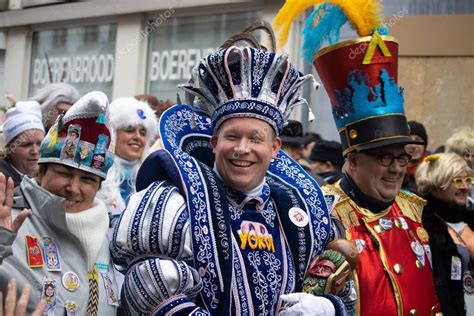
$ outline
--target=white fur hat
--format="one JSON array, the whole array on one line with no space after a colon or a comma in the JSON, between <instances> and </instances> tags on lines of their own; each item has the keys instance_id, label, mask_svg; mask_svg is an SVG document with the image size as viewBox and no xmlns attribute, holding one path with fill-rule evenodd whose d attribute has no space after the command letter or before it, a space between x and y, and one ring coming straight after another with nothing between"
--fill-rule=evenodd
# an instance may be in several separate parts
<instances>
[{"instance_id":1,"label":"white fur hat","mask_svg":"<svg viewBox=\"0 0 474 316\"><path fill-rule=\"evenodd\" d=\"M21 101L16 103L15 107L11 108L7 111L5 121L3 127L3 132L4 144L7 145L18 135L28 130L38 129L44 132L44 129L42 121L40 106L37 101Z\"/></svg>"},{"instance_id":2,"label":"white fur hat","mask_svg":"<svg viewBox=\"0 0 474 316\"><path fill-rule=\"evenodd\" d=\"M137 100L132 97L127 97L125 98L119 98L110 104L110 123L116 137L117 130L132 126L143 125L147 131L146 138L148 147L153 140L158 132L158 121L154 112L148 104L147 102Z\"/></svg>"}]
</instances>

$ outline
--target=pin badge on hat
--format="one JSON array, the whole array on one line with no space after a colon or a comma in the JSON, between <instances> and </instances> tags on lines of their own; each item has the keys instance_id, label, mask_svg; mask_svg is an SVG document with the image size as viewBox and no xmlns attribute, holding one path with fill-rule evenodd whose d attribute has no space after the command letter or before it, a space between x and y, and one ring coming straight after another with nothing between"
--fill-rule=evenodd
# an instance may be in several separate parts
<instances>
[{"instance_id":1,"label":"pin badge on hat","mask_svg":"<svg viewBox=\"0 0 474 316\"><path fill-rule=\"evenodd\" d=\"M71 271L64 273L62 277L62 284L64 288L71 292L75 292L78 288L80 284L80 280L77 274Z\"/></svg>"},{"instance_id":2,"label":"pin badge on hat","mask_svg":"<svg viewBox=\"0 0 474 316\"><path fill-rule=\"evenodd\" d=\"M289 216L292 223L299 227L304 227L308 224L309 220L308 215L301 209L296 207L292 207L289 211Z\"/></svg>"}]
</instances>

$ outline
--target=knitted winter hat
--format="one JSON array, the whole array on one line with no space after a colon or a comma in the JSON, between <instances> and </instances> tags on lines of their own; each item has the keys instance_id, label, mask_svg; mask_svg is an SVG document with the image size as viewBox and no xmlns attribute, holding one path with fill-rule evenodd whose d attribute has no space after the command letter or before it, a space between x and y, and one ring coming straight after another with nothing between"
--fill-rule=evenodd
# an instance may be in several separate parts
<instances>
[{"instance_id":1,"label":"knitted winter hat","mask_svg":"<svg viewBox=\"0 0 474 316\"><path fill-rule=\"evenodd\" d=\"M158 122L154 112L148 104L147 102L138 100L132 97L127 97L125 98L119 98L110 104L110 123L115 133L120 129L132 126L143 125L147 132L146 138L148 146L153 141L158 131Z\"/></svg>"},{"instance_id":2,"label":"knitted winter hat","mask_svg":"<svg viewBox=\"0 0 474 316\"><path fill-rule=\"evenodd\" d=\"M4 144L7 145L18 135L28 130L38 129L44 132L43 122L42 124L40 106L36 101L21 101L16 103L15 107L9 109L6 114L6 118L3 127L3 134Z\"/></svg>"},{"instance_id":3,"label":"knitted winter hat","mask_svg":"<svg viewBox=\"0 0 474 316\"><path fill-rule=\"evenodd\" d=\"M113 155L110 151L112 130L109 124L108 100L106 95L98 90L87 94L76 102L64 115L60 116L56 122L51 128L43 141L41 145L39 163L56 163L66 165L92 173L104 179L106 178L107 172L113 163Z\"/></svg>"}]
</instances>

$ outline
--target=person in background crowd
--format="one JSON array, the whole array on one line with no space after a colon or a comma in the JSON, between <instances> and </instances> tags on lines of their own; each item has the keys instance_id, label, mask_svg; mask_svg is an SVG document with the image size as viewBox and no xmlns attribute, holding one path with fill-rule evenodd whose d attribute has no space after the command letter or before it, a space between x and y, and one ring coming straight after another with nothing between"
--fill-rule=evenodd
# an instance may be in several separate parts
<instances>
[{"instance_id":1,"label":"person in background crowd","mask_svg":"<svg viewBox=\"0 0 474 316\"><path fill-rule=\"evenodd\" d=\"M447 139L445 151L448 152L453 152L459 155L465 159L469 167L472 169L474 168L474 128L465 126L457 130Z\"/></svg>"},{"instance_id":2,"label":"person in background crowd","mask_svg":"<svg viewBox=\"0 0 474 316\"><path fill-rule=\"evenodd\" d=\"M45 86L38 91L38 92L30 99L39 103L41 107L41 110L43 123L46 133L48 132L50 128L55 122L58 116L65 113L81 96L77 90L72 86L66 83L53 83Z\"/></svg>"},{"instance_id":3,"label":"person in background crowd","mask_svg":"<svg viewBox=\"0 0 474 316\"><path fill-rule=\"evenodd\" d=\"M407 153L411 156L411 160L407 166L407 169L402 188L410 191L414 193L418 193L417 187L415 179L415 174L418 167L422 162L424 157L428 154L427 150L428 140L428 136L425 127L421 123L414 121L409 121L408 123L410 131L410 139L414 140L416 143L406 145L405 149Z\"/></svg>"},{"instance_id":4,"label":"person in background crowd","mask_svg":"<svg viewBox=\"0 0 474 316\"><path fill-rule=\"evenodd\" d=\"M344 158L342 152L342 147L340 143L335 141L319 140L314 146L311 152L310 158L311 162L311 170L315 172L325 180L328 184L333 184L342 178L343 174L341 170L344 163Z\"/></svg>"},{"instance_id":5,"label":"person in background crowd","mask_svg":"<svg viewBox=\"0 0 474 316\"><path fill-rule=\"evenodd\" d=\"M115 141L115 151L114 164L109 171L107 178L102 184L98 196L107 206L110 214L115 220L125 209L130 197L135 192L135 183L138 170L147 155L151 144L155 137L158 123L155 114L147 102L138 100L132 97L126 98L119 98L110 104L110 121L113 131L113 138Z\"/></svg>"},{"instance_id":6,"label":"person in background crowd","mask_svg":"<svg viewBox=\"0 0 474 316\"><path fill-rule=\"evenodd\" d=\"M419 191L427 201L422 216L423 225L428 230L434 278L437 295L441 304L442 311L444 316L474 315L474 297L473 272L471 259L474 255L474 231L464 222L467 214L466 201L470 186L473 181L473 172L462 157L454 153L445 153L427 156L416 172L416 179Z\"/></svg>"},{"instance_id":7,"label":"person in background crowd","mask_svg":"<svg viewBox=\"0 0 474 316\"><path fill-rule=\"evenodd\" d=\"M40 105L34 101L21 101L16 103L15 107L9 109L6 114L6 118L3 127L3 141L5 145L5 153L6 157L0 159L0 172L13 179L15 188L19 185L24 175L32 178L36 175L38 168L39 151L40 145L45 135L41 117Z\"/></svg>"},{"instance_id":8,"label":"person in background crowd","mask_svg":"<svg viewBox=\"0 0 474 316\"><path fill-rule=\"evenodd\" d=\"M237 35L223 47L201 60L199 66L200 72L193 72L189 82L179 87L185 91L189 105L176 105L164 113L160 120L160 130L167 132L162 137L165 150L156 151L147 158L140 170L137 182L138 192L133 195L114 232L114 242L110 245L117 265L127 273L122 291L122 304L128 314L149 314L250 315L258 313L268 315L285 315L314 313L332 315L345 309L339 296L315 296L301 292L303 279L311 258L321 252L329 240L342 236L336 221L331 221L318 186L287 154L280 150L281 142L280 135L285 121L293 107L304 102L300 95L303 83L313 77L298 72L284 56L258 48L232 46ZM195 111L194 95L199 95L199 107L204 113ZM294 74L287 77L274 76L280 72ZM354 302L341 294L348 305ZM282 305L289 308L279 313ZM269 91L279 91L279 95Z\"/></svg>"},{"instance_id":9,"label":"person in background crowd","mask_svg":"<svg viewBox=\"0 0 474 316\"><path fill-rule=\"evenodd\" d=\"M466 126L459 129L454 133L450 136L446 142L446 152L452 152L457 154L464 158L470 168L474 170L474 128ZM471 185L470 192L466 202L468 210L474 210L474 185ZM472 215L472 219L469 221L469 225L474 229L474 215Z\"/></svg>"},{"instance_id":10,"label":"person in background crowd","mask_svg":"<svg viewBox=\"0 0 474 316\"><path fill-rule=\"evenodd\" d=\"M309 132L305 134L306 140L302 153L303 158L309 162L312 149L316 143L322 139L320 135L316 133L310 132Z\"/></svg>"},{"instance_id":11,"label":"person in background crowd","mask_svg":"<svg viewBox=\"0 0 474 316\"><path fill-rule=\"evenodd\" d=\"M327 1L321 4L316 1L287 0L275 19L282 46L287 38L289 27L295 18L317 5L307 19L303 34L304 59L313 63L331 101L332 111L346 160L343 178L334 185L327 185L322 187L333 215L340 219L346 229L347 238L355 241L359 254L360 262L354 273L359 298L355 310L356 315L431 315L440 311L427 254L429 247L427 234L421 223L421 216L424 200L411 193L400 191L410 156L405 151L405 145L415 142L409 136L408 122L404 113L403 91L396 82L398 43L391 37L384 37L389 33L382 20L382 7L378 1L366 1L363 5L354 1ZM339 42L341 27L347 23L356 31L359 37ZM325 40L331 45L320 49Z\"/></svg>"},{"instance_id":12,"label":"person in background crowd","mask_svg":"<svg viewBox=\"0 0 474 316\"><path fill-rule=\"evenodd\" d=\"M302 124L298 121L293 120L289 120L286 126L284 126L280 137L282 141L282 149L291 157L297 162L300 163L302 160L303 147L306 142L308 138L303 134L303 128ZM308 169L310 167L305 165Z\"/></svg>"},{"instance_id":13,"label":"person in background crowd","mask_svg":"<svg viewBox=\"0 0 474 316\"><path fill-rule=\"evenodd\" d=\"M106 206L96 198L96 194L110 167L113 163L113 155L110 151L111 137L111 129L108 120L108 103L106 95L101 92L92 92L79 99L51 129L57 133L49 133L41 144L38 175L36 180L24 177L20 185L19 195L12 197L13 181L0 175L0 201L4 205L0 208L1 222L6 229L2 229L1 249L8 248L11 244L13 254L3 259L0 269L0 287L4 294L9 278L15 278L21 290L28 284L33 285L27 311L31 314L42 297L46 302L45 315L64 315L66 310L75 315L115 315L119 304L109 251L107 233L109 222ZM75 144L76 148L73 158L65 154L65 147L71 130L78 131L79 135ZM11 212L15 218L28 216L20 227L17 220L11 224Z\"/></svg>"}]
</instances>

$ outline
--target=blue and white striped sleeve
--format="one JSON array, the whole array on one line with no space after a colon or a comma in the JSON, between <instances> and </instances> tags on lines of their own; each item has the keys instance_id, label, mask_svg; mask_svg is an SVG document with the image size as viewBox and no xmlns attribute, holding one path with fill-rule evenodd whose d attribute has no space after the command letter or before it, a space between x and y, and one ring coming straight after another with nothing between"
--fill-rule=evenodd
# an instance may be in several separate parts
<instances>
[{"instance_id":1,"label":"blue and white striped sleeve","mask_svg":"<svg viewBox=\"0 0 474 316\"><path fill-rule=\"evenodd\" d=\"M192 266L192 245L190 231L190 225L185 201L176 187L167 182L154 182L148 188L133 195L115 228L113 240L110 247L114 262L125 275L125 279L122 290L122 306L127 314L134 315L140 314L163 315L172 312L176 314L188 314L196 310L201 310L194 304L194 298L199 292L201 288L201 281L198 273Z\"/></svg>"}]
</instances>

